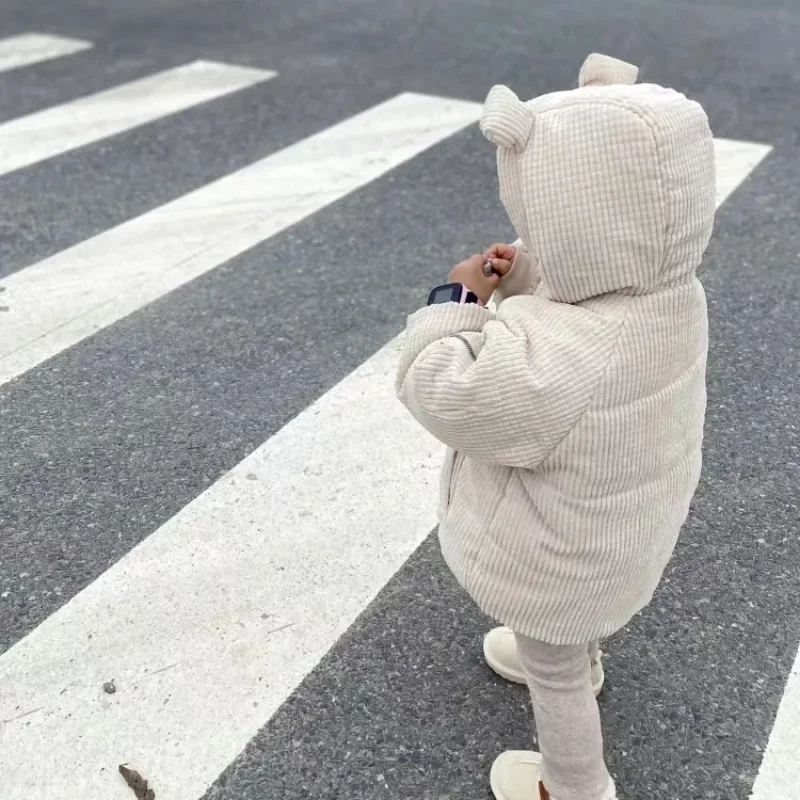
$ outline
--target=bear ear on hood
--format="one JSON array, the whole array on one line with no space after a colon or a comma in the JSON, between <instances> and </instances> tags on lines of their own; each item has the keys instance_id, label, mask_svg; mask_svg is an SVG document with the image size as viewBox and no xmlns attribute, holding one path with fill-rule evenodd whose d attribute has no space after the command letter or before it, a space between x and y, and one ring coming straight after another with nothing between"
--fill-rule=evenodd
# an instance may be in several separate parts
<instances>
[{"instance_id":1,"label":"bear ear on hood","mask_svg":"<svg viewBox=\"0 0 800 800\"><path fill-rule=\"evenodd\" d=\"M479 127L484 136L497 147L512 148L519 152L524 149L530 135L533 124L533 113L527 105L521 102L515 93L509 88L503 85L496 85L490 91L486 99Z\"/></svg>"},{"instance_id":2,"label":"bear ear on hood","mask_svg":"<svg viewBox=\"0 0 800 800\"><path fill-rule=\"evenodd\" d=\"M636 83L639 70L636 66L609 56L596 53L592 53L586 59L582 66L579 76L579 87L594 85L612 85L616 84L631 85Z\"/></svg>"}]
</instances>

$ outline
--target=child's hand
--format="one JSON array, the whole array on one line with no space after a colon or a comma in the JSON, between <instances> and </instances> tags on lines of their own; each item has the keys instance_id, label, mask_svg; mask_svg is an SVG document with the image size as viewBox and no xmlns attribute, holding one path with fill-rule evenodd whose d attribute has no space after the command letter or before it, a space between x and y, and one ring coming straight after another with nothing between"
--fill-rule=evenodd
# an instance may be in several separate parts
<instances>
[{"instance_id":1,"label":"child's hand","mask_svg":"<svg viewBox=\"0 0 800 800\"><path fill-rule=\"evenodd\" d=\"M449 281L453 283L461 283L474 293L483 304L487 304L503 276L508 273L512 263L508 260L496 258L487 258L480 254L476 254L456 265L450 273ZM491 272L487 276L484 266L491 260Z\"/></svg>"},{"instance_id":2,"label":"child's hand","mask_svg":"<svg viewBox=\"0 0 800 800\"><path fill-rule=\"evenodd\" d=\"M485 250L483 255L487 259L497 259L506 261L510 264L514 259L516 255L516 248L511 245L502 243L495 243Z\"/></svg>"}]
</instances>

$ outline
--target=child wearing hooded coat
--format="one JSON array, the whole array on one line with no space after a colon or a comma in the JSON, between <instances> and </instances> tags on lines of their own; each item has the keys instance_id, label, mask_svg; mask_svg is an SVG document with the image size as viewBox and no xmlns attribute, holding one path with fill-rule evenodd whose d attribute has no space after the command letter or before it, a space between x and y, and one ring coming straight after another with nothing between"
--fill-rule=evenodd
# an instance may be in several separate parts
<instances>
[{"instance_id":1,"label":"child wearing hooded coat","mask_svg":"<svg viewBox=\"0 0 800 800\"><path fill-rule=\"evenodd\" d=\"M479 127L497 149L500 196L519 238L460 263L450 279L472 291L451 302L433 302L410 317L397 380L397 394L420 424L449 447L440 486L439 535L444 558L455 576L484 612L503 624L484 640L486 659L501 676L529 685L541 752L506 752L495 761L490 778L496 800L594 800L614 800L617 790L605 764L597 696L604 678L597 641L616 632L649 603L674 548L699 480L706 396L707 316L705 295L696 273L712 233L715 207L715 172L712 134L702 107L674 90L637 82L637 67L593 53L582 66L578 88L521 102L510 89L496 85L489 94ZM493 291L499 302L495 313L485 306ZM486 256L496 268L490 276L483 271Z\"/></svg>"}]
</instances>

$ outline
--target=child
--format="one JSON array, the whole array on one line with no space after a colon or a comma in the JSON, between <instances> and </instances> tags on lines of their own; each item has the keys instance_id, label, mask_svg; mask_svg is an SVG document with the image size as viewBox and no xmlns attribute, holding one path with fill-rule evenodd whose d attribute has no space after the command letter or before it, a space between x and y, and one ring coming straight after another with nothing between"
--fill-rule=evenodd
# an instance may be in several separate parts
<instances>
[{"instance_id":1,"label":"child","mask_svg":"<svg viewBox=\"0 0 800 800\"><path fill-rule=\"evenodd\" d=\"M712 232L715 204L713 140L704 111L681 94L656 85L636 85L637 67L595 53L583 64L577 89L545 95L524 104L503 85L493 88L486 101L480 129L496 146L501 198L520 239L513 245L499 245L454 267L449 284L432 292L428 307L410 317L397 383L398 395L419 422L449 447L441 486L439 535L444 556L455 576L485 612L507 626L493 631L483 644L488 661L498 673L529 685L541 752L508 752L497 758L490 781L497 800L614 800L617 792L605 764L596 694L604 682L597 641L619 630L649 602L672 553L700 476L707 346L706 300L695 274ZM496 290L500 301L495 314L484 306Z\"/></svg>"}]
</instances>

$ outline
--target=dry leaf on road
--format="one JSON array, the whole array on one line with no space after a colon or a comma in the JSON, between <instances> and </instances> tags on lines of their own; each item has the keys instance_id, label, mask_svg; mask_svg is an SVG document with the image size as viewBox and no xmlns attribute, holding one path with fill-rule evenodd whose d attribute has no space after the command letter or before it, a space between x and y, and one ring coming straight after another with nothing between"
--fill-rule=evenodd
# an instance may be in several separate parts
<instances>
[{"instance_id":1,"label":"dry leaf on road","mask_svg":"<svg viewBox=\"0 0 800 800\"><path fill-rule=\"evenodd\" d=\"M137 800L155 800L155 794L153 790L148 788L148 782L137 772L123 765L119 765L119 771L128 785L135 793Z\"/></svg>"}]
</instances>

